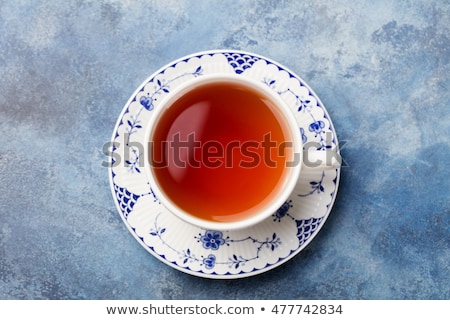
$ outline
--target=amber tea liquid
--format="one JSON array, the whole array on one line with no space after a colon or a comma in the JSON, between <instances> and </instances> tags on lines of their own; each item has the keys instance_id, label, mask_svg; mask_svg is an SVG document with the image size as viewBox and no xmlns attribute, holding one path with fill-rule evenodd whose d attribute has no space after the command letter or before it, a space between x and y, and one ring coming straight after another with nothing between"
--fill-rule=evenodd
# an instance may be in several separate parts
<instances>
[{"instance_id":1,"label":"amber tea liquid","mask_svg":"<svg viewBox=\"0 0 450 320\"><path fill-rule=\"evenodd\" d=\"M167 110L163 111L153 130L149 159L155 177L161 189L170 200L181 209L205 220L223 222L236 221L255 213L255 209L271 201L274 195L283 185L287 162L292 157L288 130L283 125L283 117L272 100L252 87L233 82L226 81L201 84L176 99Z\"/></svg>"}]
</instances>

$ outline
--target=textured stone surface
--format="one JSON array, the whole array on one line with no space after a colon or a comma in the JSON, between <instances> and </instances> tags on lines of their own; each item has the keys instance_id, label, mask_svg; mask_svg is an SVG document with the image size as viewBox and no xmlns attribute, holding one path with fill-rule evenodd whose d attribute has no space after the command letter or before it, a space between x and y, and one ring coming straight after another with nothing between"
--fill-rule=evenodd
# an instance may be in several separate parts
<instances>
[{"instance_id":1,"label":"textured stone surface","mask_svg":"<svg viewBox=\"0 0 450 320\"><path fill-rule=\"evenodd\" d=\"M450 299L450 184L449 180L450 134L450 3L445 1L342 1L336 6L327 1L92 1L72 0L61 2L0 1L0 299L378 299ZM108 141L123 105L141 82L157 69L176 58L194 52L217 48L240 49L264 55L291 68L311 85L327 107L343 145L342 153L347 165L342 171L340 189L331 216L320 233L308 247L292 260L271 272L245 279L221 281L196 278L170 268L146 252L127 231L112 201L102 145Z\"/></svg>"}]
</instances>

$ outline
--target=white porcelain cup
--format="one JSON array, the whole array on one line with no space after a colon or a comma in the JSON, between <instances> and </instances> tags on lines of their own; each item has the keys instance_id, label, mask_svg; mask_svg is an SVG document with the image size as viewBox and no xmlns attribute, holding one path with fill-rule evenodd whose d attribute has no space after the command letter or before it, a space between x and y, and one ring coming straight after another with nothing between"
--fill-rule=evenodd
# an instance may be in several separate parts
<instances>
[{"instance_id":1,"label":"white porcelain cup","mask_svg":"<svg viewBox=\"0 0 450 320\"><path fill-rule=\"evenodd\" d=\"M265 84L240 75L228 74L202 75L182 84L166 95L154 109L146 134L145 152L146 158L144 167L151 187L158 200L173 214L188 223L207 230L233 230L251 227L270 217L288 199L297 183L301 170L325 170L340 166L337 161L330 163L325 151L318 151L308 150L308 162L311 166L304 166L303 161L304 153L299 126L293 112L277 93ZM285 135L287 149L282 149L284 165L276 184L267 196L262 197L252 206L230 215L238 218L216 219L206 218L197 214L196 209L187 208L176 196L188 191L195 196L195 203L202 206L202 201L212 201L209 196L195 193L197 188L180 189L175 195L171 188L166 187L167 181L157 174L157 170L166 170L171 164L159 160L155 161L156 154L163 155L168 159L173 152L170 141L173 137L168 137L167 143L156 142L158 134L158 127L167 115L182 98L196 90L205 88L211 84L225 86L235 86L256 94L263 100L269 102L270 108ZM255 182L252 186L252 181L245 181L248 187L237 194L236 198L242 197L244 192L247 195L252 195L252 190L261 187L261 181ZM176 149L184 155L172 155L172 157L186 158L189 146L185 145L187 149ZM211 183L211 189L221 182L211 179L204 183ZM199 113L191 122L197 122L204 116ZM196 182L195 171L191 171L190 180ZM176 169L177 173L184 170L183 166L179 165ZM252 122L258 123L258 114L255 114ZM199 140L195 147L203 152ZM232 198L226 200L225 204L233 202ZM236 185L243 182L239 179L235 180ZM218 147L213 143L209 143L209 147ZM222 209L212 207L211 211ZM226 164L228 159L222 159ZM235 130L231 126L228 130ZM188 167L190 163L183 163ZM218 157L212 160L218 161ZM228 170L234 170L231 166ZM158 150L154 148L164 148ZM226 154L221 154L226 158ZM243 173L248 173L244 169Z\"/></svg>"}]
</instances>

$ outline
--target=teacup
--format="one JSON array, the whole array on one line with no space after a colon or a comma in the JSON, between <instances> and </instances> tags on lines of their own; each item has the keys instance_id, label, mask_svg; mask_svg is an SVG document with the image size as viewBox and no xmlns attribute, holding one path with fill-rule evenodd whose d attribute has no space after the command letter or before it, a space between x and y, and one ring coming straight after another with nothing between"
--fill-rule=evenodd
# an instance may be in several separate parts
<instances>
[{"instance_id":1,"label":"teacup","mask_svg":"<svg viewBox=\"0 0 450 320\"><path fill-rule=\"evenodd\" d=\"M325 163L326 153L317 151L308 159L317 166L303 166L303 146L298 124L292 111L276 92L264 84L243 76L231 74L214 74L197 77L180 85L163 98L153 112L146 134L145 154L148 158L145 162L145 170L153 191L160 202L173 214L188 223L207 230L234 230L253 226L272 215L290 196L298 180L301 170L315 170L338 165Z\"/></svg>"}]
</instances>

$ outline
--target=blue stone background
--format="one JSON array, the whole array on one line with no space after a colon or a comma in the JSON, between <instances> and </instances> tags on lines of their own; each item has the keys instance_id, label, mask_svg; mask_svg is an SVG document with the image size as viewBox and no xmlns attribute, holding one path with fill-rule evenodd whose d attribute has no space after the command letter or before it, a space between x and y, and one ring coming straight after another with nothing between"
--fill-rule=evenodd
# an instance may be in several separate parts
<instances>
[{"instance_id":1,"label":"blue stone background","mask_svg":"<svg viewBox=\"0 0 450 320\"><path fill-rule=\"evenodd\" d=\"M183 1L177 0L149 1L101 0L36 1L16 0L0 3L0 299L450 299L450 15L450 1L322 1ZM127 99L148 76L162 66L186 54L217 48L242 49L274 59L296 72L316 91L327 108L338 133L345 162L337 199L329 220L311 244L292 260L273 270L258 276L236 280L210 280L187 275L171 268L147 253L129 233L117 213L111 194L102 146L109 140L116 121Z\"/></svg>"}]
</instances>

